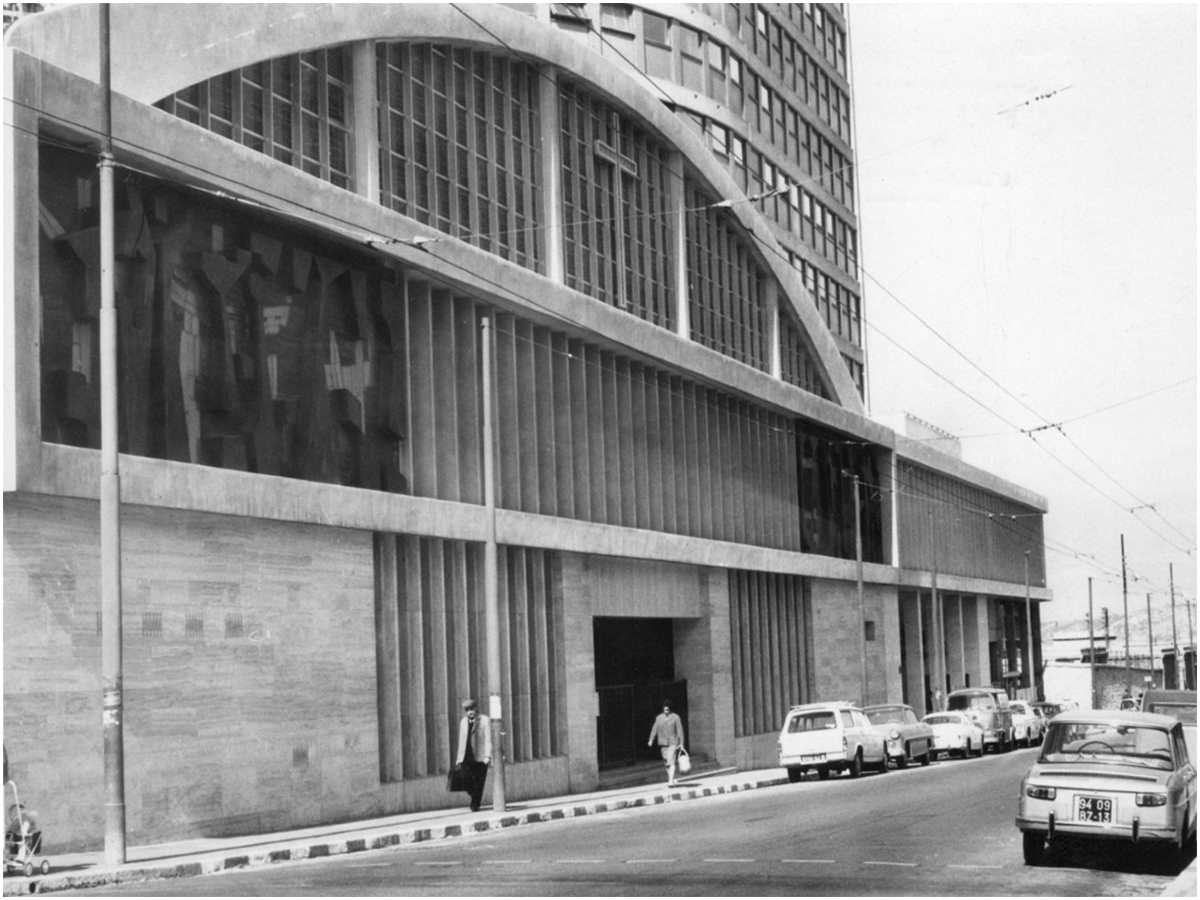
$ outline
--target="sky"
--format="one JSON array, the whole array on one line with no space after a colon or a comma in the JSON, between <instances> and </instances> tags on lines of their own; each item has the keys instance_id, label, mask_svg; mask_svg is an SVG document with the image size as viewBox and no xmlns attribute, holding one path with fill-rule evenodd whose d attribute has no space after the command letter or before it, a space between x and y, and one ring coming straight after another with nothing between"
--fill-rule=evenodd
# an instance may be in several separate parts
<instances>
[{"instance_id":1,"label":"sky","mask_svg":"<svg viewBox=\"0 0 1200 900\"><path fill-rule=\"evenodd\" d=\"M1043 622L1079 620L1087 613L1090 576L1096 614L1122 614L1121 541L1124 534L1129 618L1145 620L1149 592L1157 643L1170 634L1169 566L1173 565L1179 640L1187 630L1186 597L1196 618L1197 7L1192 4L851 4L849 14L860 198L860 230L871 415L887 420L906 411L960 437L963 459L1046 497L1047 584L1055 596L1042 614Z\"/></svg>"}]
</instances>

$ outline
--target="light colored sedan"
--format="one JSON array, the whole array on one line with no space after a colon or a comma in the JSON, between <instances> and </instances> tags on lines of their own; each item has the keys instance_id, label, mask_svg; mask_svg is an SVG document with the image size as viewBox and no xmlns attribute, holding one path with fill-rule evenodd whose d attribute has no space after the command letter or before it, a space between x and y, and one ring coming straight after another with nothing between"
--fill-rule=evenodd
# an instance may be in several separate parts
<instances>
[{"instance_id":1,"label":"light colored sedan","mask_svg":"<svg viewBox=\"0 0 1200 900\"><path fill-rule=\"evenodd\" d=\"M984 737L982 729L964 713L948 711L927 714L922 719L933 729L933 747L935 755L944 755L959 754L965 758L972 755L982 756L984 752Z\"/></svg>"},{"instance_id":2,"label":"light colored sedan","mask_svg":"<svg viewBox=\"0 0 1200 900\"><path fill-rule=\"evenodd\" d=\"M1039 757L1021 783L1016 827L1022 832L1024 860L1030 866L1042 862L1048 845L1053 848L1059 836L1068 835L1107 841L1166 844L1183 860L1190 857L1196 829L1197 771L1189 757L1182 723L1171 717L1134 711L1082 710L1058 714L1049 726Z\"/></svg>"},{"instance_id":3,"label":"light colored sedan","mask_svg":"<svg viewBox=\"0 0 1200 900\"><path fill-rule=\"evenodd\" d=\"M933 757L933 733L930 726L918 719L912 707L902 704L882 704L864 707L862 711L869 720L874 731L885 740L887 757L896 763L897 768L904 768L909 761L918 761L923 765L928 765Z\"/></svg>"},{"instance_id":4,"label":"light colored sedan","mask_svg":"<svg viewBox=\"0 0 1200 900\"><path fill-rule=\"evenodd\" d=\"M1013 700L1009 704L1012 718L1014 742L1028 747L1041 742L1043 735L1043 720L1029 704L1020 700Z\"/></svg>"}]
</instances>

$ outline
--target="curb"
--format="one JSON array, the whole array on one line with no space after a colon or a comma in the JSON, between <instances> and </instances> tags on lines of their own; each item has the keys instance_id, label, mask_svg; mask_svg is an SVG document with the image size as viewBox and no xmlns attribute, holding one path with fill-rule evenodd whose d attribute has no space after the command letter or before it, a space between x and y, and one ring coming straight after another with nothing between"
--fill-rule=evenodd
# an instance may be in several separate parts
<instances>
[{"instance_id":1,"label":"curb","mask_svg":"<svg viewBox=\"0 0 1200 900\"><path fill-rule=\"evenodd\" d=\"M419 828L375 829L365 835L323 842L298 841L284 842L248 853L193 853L194 859L153 864L136 863L115 867L98 867L79 872L4 879L3 895L14 896L197 876L266 866L272 864L335 856L461 837L465 835L592 815L632 808L644 807L764 788L788 783L786 777L773 777L718 786L677 788L636 797L594 800L583 803L566 803L546 809L516 814L502 813L466 822Z\"/></svg>"},{"instance_id":2,"label":"curb","mask_svg":"<svg viewBox=\"0 0 1200 900\"><path fill-rule=\"evenodd\" d=\"M1197 862L1194 857L1192 861L1164 890L1159 896L1168 897L1195 897L1197 893Z\"/></svg>"}]
</instances>

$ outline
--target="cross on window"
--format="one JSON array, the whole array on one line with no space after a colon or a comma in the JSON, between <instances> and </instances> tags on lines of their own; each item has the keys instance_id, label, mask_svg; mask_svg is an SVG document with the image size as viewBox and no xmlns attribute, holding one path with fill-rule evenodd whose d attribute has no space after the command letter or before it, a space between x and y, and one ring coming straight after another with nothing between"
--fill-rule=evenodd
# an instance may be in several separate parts
<instances>
[{"instance_id":1,"label":"cross on window","mask_svg":"<svg viewBox=\"0 0 1200 900\"><path fill-rule=\"evenodd\" d=\"M638 176L637 160L622 153L621 117L615 112L610 114L607 128L602 129L609 140L600 137L595 143L595 152L598 163L598 176L601 163L612 185L609 191L598 177L597 188L597 209L601 218L599 224L601 257L611 260L610 270L612 293L617 305L626 309L630 304L626 276L628 272L626 253L627 243L632 236L626 223L627 213L625 187L626 178L633 180Z\"/></svg>"}]
</instances>

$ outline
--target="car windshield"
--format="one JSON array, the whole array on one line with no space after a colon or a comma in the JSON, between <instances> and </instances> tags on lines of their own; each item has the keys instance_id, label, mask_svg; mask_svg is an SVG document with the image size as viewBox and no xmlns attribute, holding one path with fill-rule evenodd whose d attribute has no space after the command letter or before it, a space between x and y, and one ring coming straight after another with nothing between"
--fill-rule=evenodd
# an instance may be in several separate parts
<instances>
[{"instance_id":1,"label":"car windshield","mask_svg":"<svg viewBox=\"0 0 1200 900\"><path fill-rule=\"evenodd\" d=\"M961 717L943 714L930 715L925 717L924 721L931 725L956 725L961 723Z\"/></svg>"},{"instance_id":2,"label":"car windshield","mask_svg":"<svg viewBox=\"0 0 1200 900\"><path fill-rule=\"evenodd\" d=\"M1050 763L1095 762L1143 765L1148 767L1171 770L1172 766L1171 742L1168 732L1162 728L1103 722L1052 724L1043 746L1041 761Z\"/></svg>"},{"instance_id":3,"label":"car windshield","mask_svg":"<svg viewBox=\"0 0 1200 900\"><path fill-rule=\"evenodd\" d=\"M891 707L887 708L875 709L865 711L870 722L875 725L898 723L904 723L905 719L905 710L900 707Z\"/></svg>"},{"instance_id":4,"label":"car windshield","mask_svg":"<svg viewBox=\"0 0 1200 900\"><path fill-rule=\"evenodd\" d=\"M981 709L994 709L996 704L993 698L988 695L958 695L948 697L948 708L952 710Z\"/></svg>"},{"instance_id":5,"label":"car windshield","mask_svg":"<svg viewBox=\"0 0 1200 900\"><path fill-rule=\"evenodd\" d=\"M1197 707L1191 704L1151 701L1146 711L1174 717L1186 725L1197 725Z\"/></svg>"},{"instance_id":6,"label":"car windshield","mask_svg":"<svg viewBox=\"0 0 1200 900\"><path fill-rule=\"evenodd\" d=\"M795 715L789 722L788 733L794 733L812 731L817 731L836 728L836 720L833 711L821 711Z\"/></svg>"}]
</instances>

